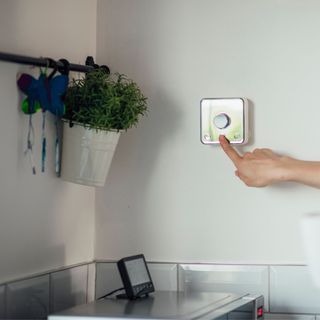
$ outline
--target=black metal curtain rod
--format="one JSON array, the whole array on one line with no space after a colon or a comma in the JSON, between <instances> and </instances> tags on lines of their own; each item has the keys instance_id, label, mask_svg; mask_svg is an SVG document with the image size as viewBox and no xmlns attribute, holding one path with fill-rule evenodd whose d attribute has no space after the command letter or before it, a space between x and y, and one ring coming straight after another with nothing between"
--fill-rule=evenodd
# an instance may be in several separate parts
<instances>
[{"instance_id":1,"label":"black metal curtain rod","mask_svg":"<svg viewBox=\"0 0 320 320\"><path fill-rule=\"evenodd\" d=\"M44 67L48 66L48 67L52 68L52 66L49 61L49 66L48 64L49 58L38 58L20 55L12 54L10 53L0 52L0 60L3 61L21 64L27 65L31 65L35 66ZM74 71L86 73L100 66L94 64L94 61L92 57L87 57L86 64L86 65L75 64L71 63L69 65L69 69L70 71ZM64 64L60 61L56 61L56 64L58 68L64 67ZM110 72L108 67L104 66L103 66L108 73Z\"/></svg>"}]
</instances>

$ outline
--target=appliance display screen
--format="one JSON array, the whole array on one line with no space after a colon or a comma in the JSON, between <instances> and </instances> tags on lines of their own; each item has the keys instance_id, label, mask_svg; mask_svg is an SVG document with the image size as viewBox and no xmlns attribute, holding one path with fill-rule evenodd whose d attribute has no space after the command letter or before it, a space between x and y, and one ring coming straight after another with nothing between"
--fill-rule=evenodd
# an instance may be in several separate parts
<instances>
[{"instance_id":1,"label":"appliance display screen","mask_svg":"<svg viewBox=\"0 0 320 320\"><path fill-rule=\"evenodd\" d=\"M141 258L137 259L131 260L125 261L125 263L130 280L132 286L133 286L144 283L150 282L150 280L145 264L144 260Z\"/></svg>"}]
</instances>

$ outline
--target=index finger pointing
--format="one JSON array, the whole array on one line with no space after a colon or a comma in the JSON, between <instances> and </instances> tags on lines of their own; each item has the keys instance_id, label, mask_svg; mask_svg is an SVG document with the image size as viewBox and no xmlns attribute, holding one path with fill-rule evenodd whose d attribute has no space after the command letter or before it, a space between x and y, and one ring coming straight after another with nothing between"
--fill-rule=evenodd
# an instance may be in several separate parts
<instances>
[{"instance_id":1,"label":"index finger pointing","mask_svg":"<svg viewBox=\"0 0 320 320\"><path fill-rule=\"evenodd\" d=\"M223 150L226 154L229 157L236 167L237 167L238 163L242 160L242 158L234 148L230 146L230 145L227 139L222 135L219 136L219 141L221 146Z\"/></svg>"}]
</instances>

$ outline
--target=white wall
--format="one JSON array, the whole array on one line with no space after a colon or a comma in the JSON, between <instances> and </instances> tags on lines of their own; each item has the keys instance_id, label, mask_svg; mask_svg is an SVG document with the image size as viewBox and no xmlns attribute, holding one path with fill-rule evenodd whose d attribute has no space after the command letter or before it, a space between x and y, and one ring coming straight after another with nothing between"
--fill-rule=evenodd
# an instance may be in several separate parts
<instances>
[{"instance_id":1,"label":"white wall","mask_svg":"<svg viewBox=\"0 0 320 320\"><path fill-rule=\"evenodd\" d=\"M55 177L53 161L54 140L55 134L53 123L47 120L47 137L48 141L47 170L44 174L40 173L40 137L41 115L37 114L34 118L36 133L35 155L39 174L32 176L28 160L24 155L29 118L20 111L20 96L16 84L16 75L18 71L39 73L26 66L0 62L0 108L1 112L0 123L0 146L1 150L0 171L0 282L63 266L93 260L94 220L94 189L65 182ZM66 58L75 63L84 63L86 55L95 55L96 41L96 1L86 0L60 0L56 1L42 0L8 0L0 2L0 51L39 57Z\"/></svg>"},{"instance_id":2,"label":"white wall","mask_svg":"<svg viewBox=\"0 0 320 320\"><path fill-rule=\"evenodd\" d=\"M218 147L203 146L199 140L199 102L202 97L246 97L251 100L254 142L247 149L258 147L270 147L279 152L305 159L320 159L319 137L320 39L317 35L320 28L320 3L316 0L270 0L266 1L238 0L108 0L98 2L97 56L99 63L106 63L115 71L126 73L140 84L149 99L150 113L137 128L122 135L105 188L96 191L96 257L100 259L113 259L143 251L149 261L195 261L263 263L302 263L304 259L299 231L299 219L303 213L320 209L319 191L308 187L286 184L260 189L247 188L233 175L234 167Z\"/></svg>"}]
</instances>

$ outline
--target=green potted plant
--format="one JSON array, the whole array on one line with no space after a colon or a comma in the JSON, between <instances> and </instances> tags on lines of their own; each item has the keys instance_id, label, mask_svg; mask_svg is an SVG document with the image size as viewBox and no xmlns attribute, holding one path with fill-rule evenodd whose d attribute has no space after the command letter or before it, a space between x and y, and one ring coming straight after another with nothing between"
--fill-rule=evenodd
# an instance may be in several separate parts
<instances>
[{"instance_id":1,"label":"green potted plant","mask_svg":"<svg viewBox=\"0 0 320 320\"><path fill-rule=\"evenodd\" d=\"M63 117L64 125L61 177L65 180L87 185L98 186L103 186L108 172L119 137L121 132L125 131L131 127L136 126L141 116L145 115L147 111L147 99L143 94L136 83L129 79L125 75L117 74L107 74L104 70L96 69L80 79L73 79L70 83L65 98L66 113Z\"/></svg>"}]
</instances>

